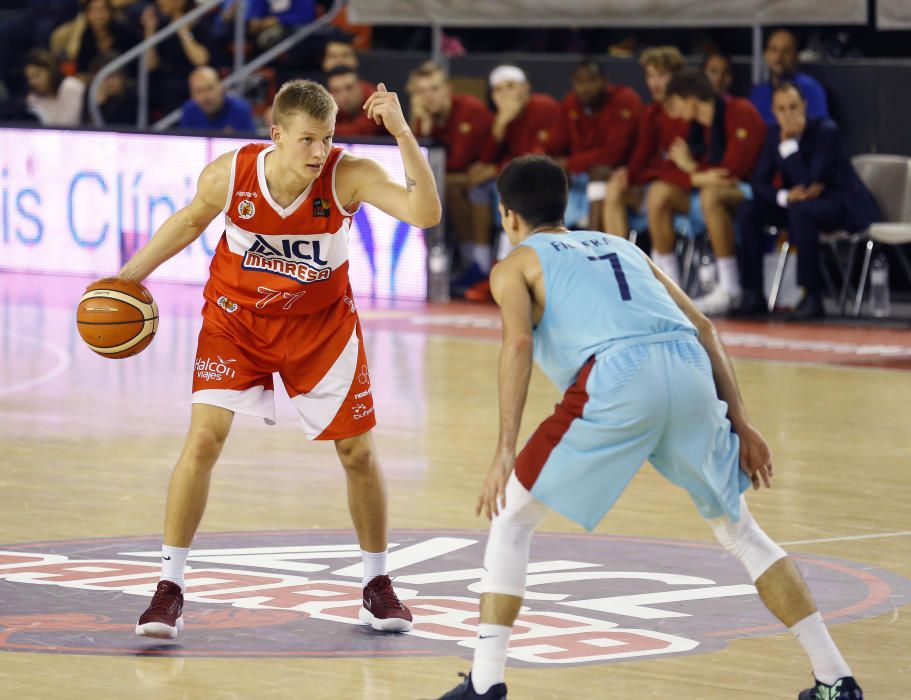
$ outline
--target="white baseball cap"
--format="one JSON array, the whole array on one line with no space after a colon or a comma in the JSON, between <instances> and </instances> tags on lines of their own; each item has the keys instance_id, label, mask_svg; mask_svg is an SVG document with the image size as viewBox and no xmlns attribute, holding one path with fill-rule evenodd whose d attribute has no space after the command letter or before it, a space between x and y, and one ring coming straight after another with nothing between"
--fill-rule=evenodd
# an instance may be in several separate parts
<instances>
[{"instance_id":1,"label":"white baseball cap","mask_svg":"<svg viewBox=\"0 0 911 700\"><path fill-rule=\"evenodd\" d=\"M527 82L527 77L522 69L513 65L500 65L494 69L490 74L489 81L490 87L495 87L500 84L506 82L515 82L520 83Z\"/></svg>"}]
</instances>

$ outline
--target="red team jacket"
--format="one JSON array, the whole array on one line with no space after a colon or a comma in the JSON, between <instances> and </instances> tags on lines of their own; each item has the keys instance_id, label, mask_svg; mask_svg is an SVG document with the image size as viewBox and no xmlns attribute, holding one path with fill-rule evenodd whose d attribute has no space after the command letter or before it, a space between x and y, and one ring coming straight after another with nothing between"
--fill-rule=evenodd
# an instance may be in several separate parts
<instances>
[{"instance_id":1,"label":"red team jacket","mask_svg":"<svg viewBox=\"0 0 911 700\"><path fill-rule=\"evenodd\" d=\"M552 156L565 154L566 138L562 125L562 115L560 105L553 97L539 93L533 93L525 108L506 128L503 141L498 143L490 133L481 152L481 161L498 165L502 167L515 157L531 154L542 154Z\"/></svg>"},{"instance_id":2,"label":"red team jacket","mask_svg":"<svg viewBox=\"0 0 911 700\"><path fill-rule=\"evenodd\" d=\"M689 131L689 122L669 118L661 103L652 103L647 106L641 115L635 144L628 165L629 181L631 185L643 185L653 180L679 181L681 175L687 175L667 159L670 146L677 137L685 139Z\"/></svg>"},{"instance_id":3,"label":"red team jacket","mask_svg":"<svg viewBox=\"0 0 911 700\"><path fill-rule=\"evenodd\" d=\"M448 119L442 123L435 123L430 136L445 145L447 158L447 172L462 172L467 170L469 166L480 160L481 151L489 136L493 116L486 106L474 96L455 93L452 97L452 107Z\"/></svg>"},{"instance_id":4,"label":"red team jacket","mask_svg":"<svg viewBox=\"0 0 911 700\"><path fill-rule=\"evenodd\" d=\"M569 92L564 98L561 105L568 140L569 154L567 165L568 170L573 173L587 172L597 165L616 167L625 163L633 147L642 109L642 102L637 93L629 87L612 85L607 88L604 100L596 113L588 110L579 100L575 92Z\"/></svg>"},{"instance_id":5,"label":"red team jacket","mask_svg":"<svg viewBox=\"0 0 911 700\"><path fill-rule=\"evenodd\" d=\"M762 117L750 101L743 98L732 97L724 102L723 115L716 111L716 120L723 120L724 146L723 156L719 163L711 163L709 157L713 128L704 128L705 151L698 160L698 170L721 168L728 170L731 178L743 181L749 179L763 145L767 126ZM676 168L663 170L660 179L673 183L689 191L692 187L690 175Z\"/></svg>"}]
</instances>

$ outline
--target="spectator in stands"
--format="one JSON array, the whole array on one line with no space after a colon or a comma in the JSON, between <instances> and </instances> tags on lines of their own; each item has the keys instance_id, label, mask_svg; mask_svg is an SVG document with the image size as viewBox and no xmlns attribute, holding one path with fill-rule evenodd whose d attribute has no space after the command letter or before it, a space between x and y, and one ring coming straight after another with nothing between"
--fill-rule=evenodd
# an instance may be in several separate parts
<instances>
[{"instance_id":1,"label":"spectator in stands","mask_svg":"<svg viewBox=\"0 0 911 700\"><path fill-rule=\"evenodd\" d=\"M359 66L359 57L351 42L351 38L347 35L336 32L329 36L325 43L321 59L321 68L325 77L334 69L342 66L358 70ZM365 98L374 92L375 88L374 84L364 79L360 79L360 84L365 96Z\"/></svg>"},{"instance_id":2,"label":"spectator in stands","mask_svg":"<svg viewBox=\"0 0 911 700\"><path fill-rule=\"evenodd\" d=\"M702 67L703 71L708 78L713 88L718 96L726 99L730 99L730 89L732 82L732 65L730 57L728 55L716 50L707 54L703 62Z\"/></svg>"},{"instance_id":3,"label":"spectator in stands","mask_svg":"<svg viewBox=\"0 0 911 700\"><path fill-rule=\"evenodd\" d=\"M692 123L688 142L679 137L671 145L670 158L679 170L667 172L662 190L666 192L667 206L677 211L688 211L691 218L698 222L697 228L706 230L716 257L719 283L711 292L695 300L696 305L707 315L723 314L737 309L741 301L741 285L738 272L734 226L734 217L740 204L753 193L747 185L763 143L767 127L755 107L746 99L733 97L726 100L718 95L703 71L691 69L678 73L668 84L666 106L669 115ZM651 231L654 250L662 254L672 253L675 241L672 225Z\"/></svg>"},{"instance_id":4,"label":"spectator in stands","mask_svg":"<svg viewBox=\"0 0 911 700\"><path fill-rule=\"evenodd\" d=\"M185 26L154 47L147 50L146 57L150 73L151 105L154 110L167 113L181 105L188 96L187 77L194 68L208 64L211 55L207 47L210 40L208 25L204 20L191 27ZM143 11L140 19L146 39L182 17L187 11L188 0L156 0L154 5L148 5Z\"/></svg>"},{"instance_id":5,"label":"spectator in stands","mask_svg":"<svg viewBox=\"0 0 911 700\"><path fill-rule=\"evenodd\" d=\"M230 133L235 132L253 134L256 129L250 105L242 98L226 94L216 70L208 66L202 66L194 70L190 75L188 81L191 98L184 103L179 127L190 129L202 129Z\"/></svg>"},{"instance_id":6,"label":"spectator in stands","mask_svg":"<svg viewBox=\"0 0 911 700\"><path fill-rule=\"evenodd\" d=\"M647 214L649 228L657 226L659 239L665 240L669 233L659 229L670 227L672 235L671 213L668 209L660 187L654 199L650 191L652 182L664 179L663 175L668 171L674 172L679 169L668 159L669 148L676 138L686 138L689 126L685 121L672 119L664 108L667 84L683 65L683 59L678 49L672 46L660 46L645 50L639 58L652 101L641 114L635 143L627 167L617 168L608 181L604 209L604 225L607 232L624 237L628 236L630 210L639 218ZM655 262L678 282L679 268L675 255L660 253L654 256Z\"/></svg>"},{"instance_id":7,"label":"spectator in stands","mask_svg":"<svg viewBox=\"0 0 911 700\"><path fill-rule=\"evenodd\" d=\"M754 198L744 203L738 215L738 226L741 237L740 255L744 294L741 310L745 313L765 312L766 306L763 295L763 260L767 225L786 227L790 240L798 249L797 280L803 291L802 300L789 317L798 321L824 316L819 275L819 233L842 229L852 231L863 230L880 216L875 201L858 176L846 154L838 128L831 120L808 116L808 105L803 95L794 84L784 82L777 85L773 93L773 110L777 124L769 128L752 181Z\"/></svg>"},{"instance_id":8,"label":"spectator in stands","mask_svg":"<svg viewBox=\"0 0 911 700\"><path fill-rule=\"evenodd\" d=\"M86 76L95 60L113 52L122 53L138 43L138 35L123 23L115 19L113 7L110 0L83 0L82 10L68 26L62 58L69 66L73 72L81 76Z\"/></svg>"},{"instance_id":9,"label":"spectator in stands","mask_svg":"<svg viewBox=\"0 0 911 700\"><path fill-rule=\"evenodd\" d=\"M99 87L97 98L105 125L137 126L138 103L136 89L122 67L104 78ZM91 84L92 79L105 65L116 58L118 54L109 54L96 57L89 68L89 78L86 84ZM92 123L88 105L89 94L86 90L86 102L85 113L83 118L85 122Z\"/></svg>"},{"instance_id":10,"label":"spectator in stands","mask_svg":"<svg viewBox=\"0 0 911 700\"><path fill-rule=\"evenodd\" d=\"M777 29L768 35L764 56L770 75L770 81L753 86L749 97L768 125L775 124L776 120L772 110L772 92L775 86L783 82L794 83L806 102L808 118L829 118L829 112L824 88L816 79L805 73L798 72L798 45L796 36L790 31L785 29Z\"/></svg>"},{"instance_id":11,"label":"spectator in stands","mask_svg":"<svg viewBox=\"0 0 911 700\"><path fill-rule=\"evenodd\" d=\"M323 55L321 61L321 67L324 73L328 75L331 70L339 66L347 66L356 69L359 67L359 61L357 53L350 39L345 36L338 34L334 34L327 39L324 48Z\"/></svg>"},{"instance_id":12,"label":"spectator in stands","mask_svg":"<svg viewBox=\"0 0 911 700\"><path fill-rule=\"evenodd\" d=\"M316 17L315 0L248 0L247 12L248 22L248 30L260 50L264 50L274 45L299 27L311 23Z\"/></svg>"},{"instance_id":13,"label":"spectator in stands","mask_svg":"<svg viewBox=\"0 0 911 700\"><path fill-rule=\"evenodd\" d=\"M492 70L489 77L491 97L496 109L490 132L481 151L479 162L468 169L469 200L474 204L487 207L492 216L496 208L495 178L501 168L514 158L525 154L563 155L567 146L560 105L552 96L542 93L533 93L523 70L513 65L500 65ZM484 300L489 299L488 270L482 270L483 277L472 280L468 269L465 275L453 281L453 290L456 294L463 293L469 299ZM477 289L477 294L468 293L471 288Z\"/></svg>"},{"instance_id":14,"label":"spectator in stands","mask_svg":"<svg viewBox=\"0 0 911 700\"><path fill-rule=\"evenodd\" d=\"M556 158L556 162L568 172L572 181L588 185L584 193L588 202L588 225L599 231L602 226L601 218L607 181L614 169L626 163L634 144L637 125L642 109L642 103L637 93L629 87L609 84L599 62L588 58L576 64L572 78L572 89L564 98L561 105L568 141L569 155Z\"/></svg>"},{"instance_id":15,"label":"spectator in stands","mask_svg":"<svg viewBox=\"0 0 911 700\"><path fill-rule=\"evenodd\" d=\"M447 220L452 227L461 246L461 256L466 268L474 268L473 278L480 279L490 270L492 259L490 240L491 212L488 204L472 204L469 199L468 168L479 161L480 152L488 137L493 118L486 105L474 96L454 93L443 68L433 61L427 61L411 72L406 89L410 97L410 123L415 135L440 142L446 148L446 206Z\"/></svg>"},{"instance_id":16,"label":"spectator in stands","mask_svg":"<svg viewBox=\"0 0 911 700\"><path fill-rule=\"evenodd\" d=\"M359 78L356 70L349 66L341 65L331 69L327 77L327 88L338 105L338 112L336 120L335 138L350 136L378 136L386 133L385 128L374 120L369 118L363 108L365 101L375 90L374 86L365 87L364 83Z\"/></svg>"},{"instance_id":17,"label":"spectator in stands","mask_svg":"<svg viewBox=\"0 0 911 700\"><path fill-rule=\"evenodd\" d=\"M85 86L83 82L73 76L63 77L59 72L55 61L48 51L40 49L32 49L27 56L24 71L28 86L28 94L26 100L29 110L36 115L41 124L51 126L75 126L79 124L82 111Z\"/></svg>"}]
</instances>

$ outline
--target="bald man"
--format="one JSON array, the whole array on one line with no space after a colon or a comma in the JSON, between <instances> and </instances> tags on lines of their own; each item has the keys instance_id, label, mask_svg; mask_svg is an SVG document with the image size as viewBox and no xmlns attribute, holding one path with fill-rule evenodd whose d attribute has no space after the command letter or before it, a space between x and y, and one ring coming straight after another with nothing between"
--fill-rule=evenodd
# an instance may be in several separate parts
<instances>
[{"instance_id":1,"label":"bald man","mask_svg":"<svg viewBox=\"0 0 911 700\"><path fill-rule=\"evenodd\" d=\"M179 126L183 128L213 131L245 133L250 134L255 133L256 129L250 105L241 98L226 94L216 71L208 66L203 66L192 71L188 79L191 98L184 103Z\"/></svg>"}]
</instances>

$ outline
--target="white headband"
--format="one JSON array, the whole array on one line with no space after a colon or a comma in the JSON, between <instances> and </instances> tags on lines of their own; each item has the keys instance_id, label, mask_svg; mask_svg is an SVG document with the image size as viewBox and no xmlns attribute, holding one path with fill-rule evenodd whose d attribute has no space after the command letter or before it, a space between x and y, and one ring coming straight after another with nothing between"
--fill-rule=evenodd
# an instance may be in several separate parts
<instances>
[{"instance_id":1,"label":"white headband","mask_svg":"<svg viewBox=\"0 0 911 700\"><path fill-rule=\"evenodd\" d=\"M518 67L510 65L500 65L491 72L489 79L490 87L495 87L500 84L506 82L514 82L521 83L528 82L525 73Z\"/></svg>"}]
</instances>

